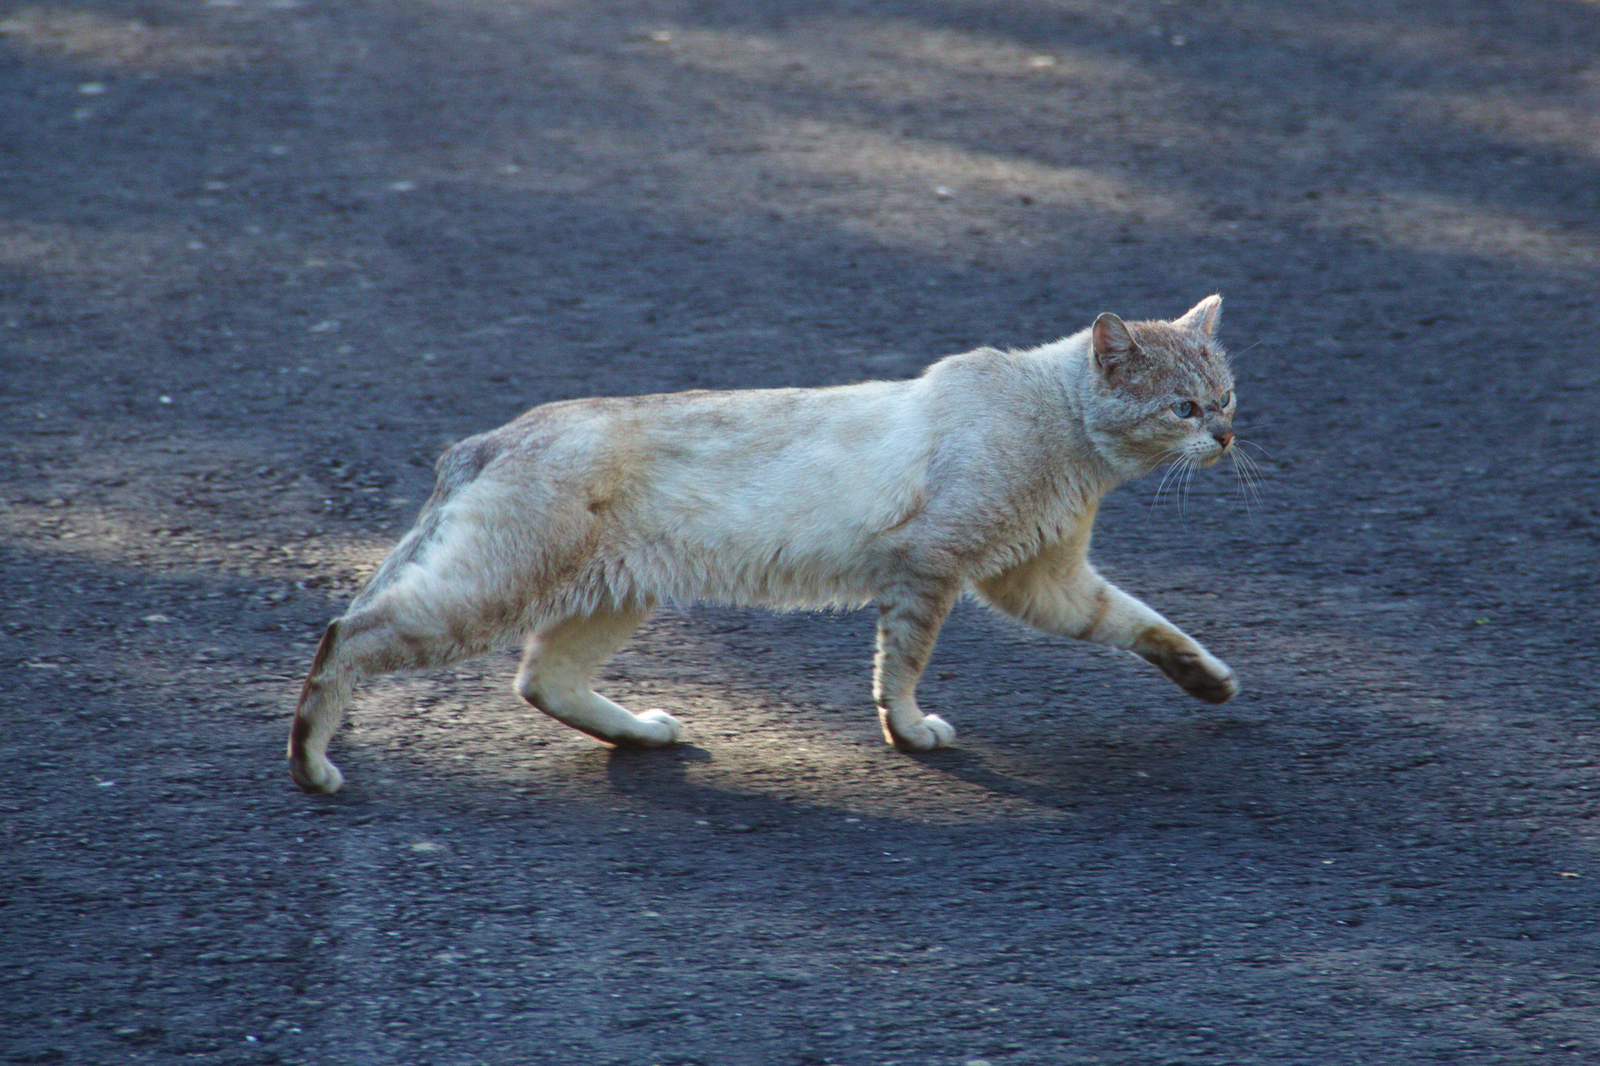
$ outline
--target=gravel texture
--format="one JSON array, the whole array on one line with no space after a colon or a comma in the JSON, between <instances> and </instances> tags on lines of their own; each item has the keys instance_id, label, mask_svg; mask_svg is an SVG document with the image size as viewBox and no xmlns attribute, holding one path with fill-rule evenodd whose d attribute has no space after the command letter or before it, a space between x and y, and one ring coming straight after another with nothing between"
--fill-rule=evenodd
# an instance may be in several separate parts
<instances>
[{"instance_id":1,"label":"gravel texture","mask_svg":"<svg viewBox=\"0 0 1600 1066\"><path fill-rule=\"evenodd\" d=\"M1600 1061L1597 624L1600 242L1600 5L1584 0L658 2L551 0L43 0L0 9L0 467L0 1061L19 1063L796 1066L1533 1063ZM1130 317L1172 316L1220 290L1242 398L1237 427L1263 470L1257 499L1224 467L1157 494L1158 478L1121 490L1103 508L1096 551L1103 568L1231 661L1245 692L1219 710L1197 705L1133 658L1029 633L968 603L951 618L922 695L960 730L958 749L912 758L884 748L869 703L872 614L784 615L703 607L664 610L604 672L608 693L683 716L691 742L670 752L614 753L529 711L511 694L512 654L363 688L334 753L351 785L331 800L296 793L281 760L293 698L319 632L417 512L442 445L558 397L900 377L953 350L1054 340L1108 309Z\"/></svg>"}]
</instances>

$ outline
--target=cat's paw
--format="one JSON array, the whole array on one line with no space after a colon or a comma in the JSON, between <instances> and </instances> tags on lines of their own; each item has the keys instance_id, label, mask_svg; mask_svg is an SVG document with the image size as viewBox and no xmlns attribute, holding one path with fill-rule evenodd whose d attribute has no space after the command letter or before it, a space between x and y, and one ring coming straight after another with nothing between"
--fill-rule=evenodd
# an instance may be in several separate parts
<instances>
[{"instance_id":1,"label":"cat's paw","mask_svg":"<svg viewBox=\"0 0 1600 1066\"><path fill-rule=\"evenodd\" d=\"M929 714L924 716L915 724L909 727L896 730L885 729L886 737L897 750L911 752L924 752L947 746L952 743L956 735L954 727L938 716Z\"/></svg>"},{"instance_id":2,"label":"cat's paw","mask_svg":"<svg viewBox=\"0 0 1600 1066\"><path fill-rule=\"evenodd\" d=\"M337 767L325 757L313 757L302 763L293 758L289 758L289 771L296 784L305 792L312 793L332 794L340 790L344 782L343 775Z\"/></svg>"},{"instance_id":3,"label":"cat's paw","mask_svg":"<svg viewBox=\"0 0 1600 1066\"><path fill-rule=\"evenodd\" d=\"M1168 662L1161 665L1170 678L1192 696L1211 704L1222 704L1233 698L1240 691L1236 676L1228 665L1203 650L1193 653L1184 652L1173 654Z\"/></svg>"},{"instance_id":4,"label":"cat's paw","mask_svg":"<svg viewBox=\"0 0 1600 1066\"><path fill-rule=\"evenodd\" d=\"M1191 695L1208 703L1221 704L1233 698L1239 690L1238 682L1231 668L1181 631L1164 626L1153 627L1142 634L1133 648L1134 652L1158 667L1171 680Z\"/></svg>"},{"instance_id":5,"label":"cat's paw","mask_svg":"<svg viewBox=\"0 0 1600 1066\"><path fill-rule=\"evenodd\" d=\"M616 738L615 743L624 747L652 748L666 746L678 742L683 736L683 727L679 720L665 711L657 708L651 708L633 716L637 722L637 731L626 737Z\"/></svg>"}]
</instances>

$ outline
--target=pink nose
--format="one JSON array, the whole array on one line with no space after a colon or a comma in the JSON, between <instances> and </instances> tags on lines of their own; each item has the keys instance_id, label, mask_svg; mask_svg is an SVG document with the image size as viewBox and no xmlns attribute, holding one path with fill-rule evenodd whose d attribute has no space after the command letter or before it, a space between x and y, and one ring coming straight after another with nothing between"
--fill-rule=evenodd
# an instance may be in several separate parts
<instances>
[{"instance_id":1,"label":"pink nose","mask_svg":"<svg viewBox=\"0 0 1600 1066\"><path fill-rule=\"evenodd\" d=\"M1214 433L1214 439L1226 450L1234 439L1234 435L1231 430L1226 430L1218 433Z\"/></svg>"}]
</instances>

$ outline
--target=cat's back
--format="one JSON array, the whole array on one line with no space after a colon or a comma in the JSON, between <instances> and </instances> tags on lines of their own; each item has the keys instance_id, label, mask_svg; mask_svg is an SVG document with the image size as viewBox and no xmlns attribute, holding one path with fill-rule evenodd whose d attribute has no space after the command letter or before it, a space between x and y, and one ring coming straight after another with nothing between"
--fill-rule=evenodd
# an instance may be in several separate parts
<instances>
[{"instance_id":1,"label":"cat's back","mask_svg":"<svg viewBox=\"0 0 1600 1066\"><path fill-rule=\"evenodd\" d=\"M927 417L939 441L939 460L954 479L980 479L997 492L1045 476L1045 470L1071 464L1079 412L1070 388L1070 357L1051 350L1005 351L985 347L941 360L925 372Z\"/></svg>"},{"instance_id":2,"label":"cat's back","mask_svg":"<svg viewBox=\"0 0 1600 1066\"><path fill-rule=\"evenodd\" d=\"M722 495L748 488L766 495L786 488L798 496L831 495L844 483L895 500L933 464L954 472L973 463L998 475L1022 458L1039 459L1062 412L1059 383L1031 354L981 348L937 361L916 378L826 387L687 392L566 400L540 405L499 428L462 441L449 451L440 469L524 482L533 476L563 482L597 479L669 488L675 481L696 482L714 471Z\"/></svg>"},{"instance_id":3,"label":"cat's back","mask_svg":"<svg viewBox=\"0 0 1600 1066\"><path fill-rule=\"evenodd\" d=\"M820 388L693 392L565 401L538 406L504 426L455 445L440 469L469 465L474 472L472 496L515 497L542 507L582 499L594 514L608 514L633 529L674 530L691 539L717 539L735 527L805 543L825 528L865 532L895 522L909 499L920 493L935 439L923 379Z\"/></svg>"},{"instance_id":4,"label":"cat's back","mask_svg":"<svg viewBox=\"0 0 1600 1066\"><path fill-rule=\"evenodd\" d=\"M846 386L723 391L700 390L626 397L604 397L559 401L535 407L508 424L475 438L507 460L530 459L546 464L599 462L660 467L664 472L677 465L715 463L727 474L776 462L785 464L824 461L841 450L857 453L887 439L907 444L927 422L918 380L865 382Z\"/></svg>"},{"instance_id":5,"label":"cat's back","mask_svg":"<svg viewBox=\"0 0 1600 1066\"><path fill-rule=\"evenodd\" d=\"M989 423L1002 426L1027 424L1070 405L1067 383L1071 375L1073 358L1067 343L1014 352L986 346L939 360L924 371L930 409L936 411L944 424L971 423L974 415L981 413Z\"/></svg>"}]
</instances>

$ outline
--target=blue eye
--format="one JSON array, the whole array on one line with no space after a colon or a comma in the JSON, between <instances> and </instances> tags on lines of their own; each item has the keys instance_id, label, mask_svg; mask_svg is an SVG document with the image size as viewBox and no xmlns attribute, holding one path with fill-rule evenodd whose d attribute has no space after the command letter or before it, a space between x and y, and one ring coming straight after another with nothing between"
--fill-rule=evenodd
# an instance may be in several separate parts
<instances>
[{"instance_id":1,"label":"blue eye","mask_svg":"<svg viewBox=\"0 0 1600 1066\"><path fill-rule=\"evenodd\" d=\"M1234 394L1232 390L1227 391L1221 399L1221 406L1224 408L1228 407L1233 402Z\"/></svg>"},{"instance_id":2,"label":"blue eye","mask_svg":"<svg viewBox=\"0 0 1600 1066\"><path fill-rule=\"evenodd\" d=\"M1195 402L1186 400L1173 405L1172 409L1175 414L1182 418L1190 418L1195 416L1199 410L1198 406Z\"/></svg>"}]
</instances>

